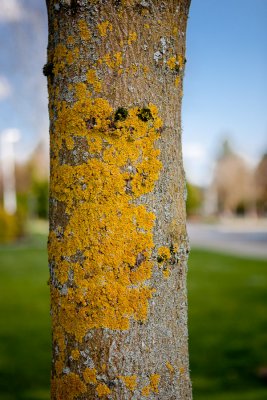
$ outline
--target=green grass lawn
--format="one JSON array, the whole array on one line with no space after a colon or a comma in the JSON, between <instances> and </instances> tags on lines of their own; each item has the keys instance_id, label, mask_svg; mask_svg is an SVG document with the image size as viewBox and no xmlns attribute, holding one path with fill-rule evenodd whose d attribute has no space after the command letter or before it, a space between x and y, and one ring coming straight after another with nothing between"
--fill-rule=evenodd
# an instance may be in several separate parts
<instances>
[{"instance_id":1,"label":"green grass lawn","mask_svg":"<svg viewBox=\"0 0 267 400\"><path fill-rule=\"evenodd\" d=\"M259 370L267 367L267 261L247 260L235 257L194 250L190 255L188 283L189 293L189 316L191 372L195 400L267 400L267 383L259 375ZM48 274L45 239L32 244L0 248L0 313L1 317L0 332L0 400L49 400L50 346L49 293L47 284Z\"/></svg>"},{"instance_id":2,"label":"green grass lawn","mask_svg":"<svg viewBox=\"0 0 267 400\"><path fill-rule=\"evenodd\" d=\"M48 272L45 239L40 245L32 247L27 245L1 248L0 253L0 313L1 317L0 332L0 400L42 400L49 399L50 359L50 326L49 307Z\"/></svg>"},{"instance_id":3,"label":"green grass lawn","mask_svg":"<svg viewBox=\"0 0 267 400\"><path fill-rule=\"evenodd\" d=\"M193 250L190 257L188 278L189 306L190 354L191 375L195 400L267 400L267 375L264 379L260 377L260 370L265 368L267 374L267 262L263 261L246 259L198 250Z\"/></svg>"}]
</instances>

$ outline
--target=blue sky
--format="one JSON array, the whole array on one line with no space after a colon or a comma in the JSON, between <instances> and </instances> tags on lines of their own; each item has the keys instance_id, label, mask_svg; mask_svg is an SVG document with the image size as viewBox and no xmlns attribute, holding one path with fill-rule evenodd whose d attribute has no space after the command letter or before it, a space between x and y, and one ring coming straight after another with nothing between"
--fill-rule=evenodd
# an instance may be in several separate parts
<instances>
[{"instance_id":1,"label":"blue sky","mask_svg":"<svg viewBox=\"0 0 267 400\"><path fill-rule=\"evenodd\" d=\"M267 149L267 0L192 0L187 33L187 60L184 87L183 112L183 141L185 168L188 178L197 184L206 184L211 180L213 166L221 144L224 138L228 138L236 151L245 157L251 165L255 164ZM41 72L46 59L47 27L45 0L0 0L0 131L9 128L18 128L21 132L21 139L16 148L19 159L25 159L33 149L40 138L48 138L48 123L46 81Z\"/></svg>"},{"instance_id":2,"label":"blue sky","mask_svg":"<svg viewBox=\"0 0 267 400\"><path fill-rule=\"evenodd\" d=\"M192 0L187 35L187 61L184 85L183 114L183 137L185 165L188 177L196 183L207 183L210 178L214 161L218 153L220 144L227 137L236 151L242 155L253 165L267 149L267 0Z\"/></svg>"}]
</instances>

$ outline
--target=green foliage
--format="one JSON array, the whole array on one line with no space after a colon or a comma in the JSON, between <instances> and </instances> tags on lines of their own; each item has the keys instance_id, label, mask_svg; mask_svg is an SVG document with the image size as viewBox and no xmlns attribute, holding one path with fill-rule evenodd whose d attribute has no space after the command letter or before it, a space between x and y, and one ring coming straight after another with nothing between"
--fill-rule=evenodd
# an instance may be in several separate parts
<instances>
[{"instance_id":1,"label":"green foliage","mask_svg":"<svg viewBox=\"0 0 267 400\"><path fill-rule=\"evenodd\" d=\"M34 203L34 207L35 215L40 218L45 219L48 217L48 200L49 194L48 181L46 180L36 180L34 181L33 182L33 189Z\"/></svg>"},{"instance_id":2,"label":"green foliage","mask_svg":"<svg viewBox=\"0 0 267 400\"><path fill-rule=\"evenodd\" d=\"M23 235L24 231L24 221L23 216L19 213L13 215L9 214L1 207L0 208L0 243L8 243L14 241Z\"/></svg>"},{"instance_id":3,"label":"green foliage","mask_svg":"<svg viewBox=\"0 0 267 400\"><path fill-rule=\"evenodd\" d=\"M187 196L186 207L187 215L190 216L194 215L199 213L203 201L202 196L201 189L196 186L188 182L187 183Z\"/></svg>"}]
</instances>

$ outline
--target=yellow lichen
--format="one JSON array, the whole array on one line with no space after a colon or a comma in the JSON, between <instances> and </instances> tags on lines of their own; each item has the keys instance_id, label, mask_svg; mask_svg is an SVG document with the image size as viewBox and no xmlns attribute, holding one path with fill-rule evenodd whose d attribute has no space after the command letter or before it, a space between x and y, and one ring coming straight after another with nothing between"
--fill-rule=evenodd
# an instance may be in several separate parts
<instances>
[{"instance_id":1,"label":"yellow lichen","mask_svg":"<svg viewBox=\"0 0 267 400\"><path fill-rule=\"evenodd\" d=\"M185 372L185 368L184 367L180 367L179 372L181 373L179 374L184 374Z\"/></svg>"},{"instance_id":2,"label":"yellow lichen","mask_svg":"<svg viewBox=\"0 0 267 400\"><path fill-rule=\"evenodd\" d=\"M61 378L53 378L51 381L51 395L53 399L60 400L73 400L87 391L86 385L82 382L78 375L73 373L70 373Z\"/></svg>"},{"instance_id":3,"label":"yellow lichen","mask_svg":"<svg viewBox=\"0 0 267 400\"><path fill-rule=\"evenodd\" d=\"M108 21L104 21L104 22L98 24L97 26L99 33L101 37L105 37L106 36L108 31L112 31L113 29L113 28L112 24Z\"/></svg>"},{"instance_id":4,"label":"yellow lichen","mask_svg":"<svg viewBox=\"0 0 267 400\"><path fill-rule=\"evenodd\" d=\"M163 246L158 248L158 262L161 263L168 260L171 256L171 253L169 248L165 246Z\"/></svg>"},{"instance_id":5,"label":"yellow lichen","mask_svg":"<svg viewBox=\"0 0 267 400\"><path fill-rule=\"evenodd\" d=\"M73 351L72 349L71 356L73 359L74 360L78 360L80 356L80 353L78 349L74 349Z\"/></svg>"},{"instance_id":6,"label":"yellow lichen","mask_svg":"<svg viewBox=\"0 0 267 400\"><path fill-rule=\"evenodd\" d=\"M87 82L92 85L94 89L96 92L100 92L101 90L101 83L96 74L96 70L92 69L89 69L87 73Z\"/></svg>"},{"instance_id":7,"label":"yellow lichen","mask_svg":"<svg viewBox=\"0 0 267 400\"><path fill-rule=\"evenodd\" d=\"M145 77L149 71L149 67L147 66L143 66L143 70Z\"/></svg>"},{"instance_id":8,"label":"yellow lichen","mask_svg":"<svg viewBox=\"0 0 267 400\"><path fill-rule=\"evenodd\" d=\"M141 393L143 396L147 396L151 393L150 392L158 393L159 392L158 387L160 379L160 375L158 374L152 374L150 377L150 384L144 387L143 388L141 392Z\"/></svg>"},{"instance_id":9,"label":"yellow lichen","mask_svg":"<svg viewBox=\"0 0 267 400\"><path fill-rule=\"evenodd\" d=\"M116 52L115 55L115 60L116 60L115 64L118 68L122 63L123 59L122 57L122 53L120 52Z\"/></svg>"},{"instance_id":10,"label":"yellow lichen","mask_svg":"<svg viewBox=\"0 0 267 400\"><path fill-rule=\"evenodd\" d=\"M130 32L128 36L128 45L130 45L137 40L137 33L135 32Z\"/></svg>"},{"instance_id":11,"label":"yellow lichen","mask_svg":"<svg viewBox=\"0 0 267 400\"><path fill-rule=\"evenodd\" d=\"M115 119L116 112L104 98L94 96L101 91L101 83L95 66L87 71L87 81L66 86L75 99L73 104L64 101L57 95L53 106L56 117L51 144L52 157L51 162L51 193L54 200L65 205L64 209L66 225L50 231L49 240L49 259L53 266L53 278L51 284L53 339L58 349L55 360L56 372L54 387L59 387L57 400L70 400L85 392L84 384L75 374L62 377L62 372L67 361L66 341L67 335L71 335L81 343L89 329L104 327L122 330L129 329L131 319L144 322L147 317L149 300L155 290L149 284L153 268L152 253L154 246L153 240L154 214L143 205L135 203L139 197L152 191L157 180L162 166L159 157L160 152L156 147L156 142L160 135L161 122L156 105L148 104L151 117L145 121L140 118L140 108L136 106L129 108L125 119ZM74 150L78 138L82 138L90 156L82 162L74 166L60 162L60 155L63 149ZM55 71L61 73L68 63L74 62L78 55L75 48L72 53L65 46L58 46L54 56L56 62ZM95 368L86 368L83 373L84 382L97 385ZM110 60L117 69L122 65L122 52L116 52ZM129 390L134 390L136 383L136 376L126 377L122 378ZM69 385L77 388L63 397L60 387L69 379ZM109 394L110 390L106 385L100 384L95 388L99 397ZM79 359L79 349L74 349L70 354L73 360ZM61 291L62 285L66 285L67 290ZM149 391L156 386L151 383ZM69 55L74 54L73 59Z\"/></svg>"},{"instance_id":12,"label":"yellow lichen","mask_svg":"<svg viewBox=\"0 0 267 400\"><path fill-rule=\"evenodd\" d=\"M104 362L104 364L102 364L101 369L104 373L107 369L107 366Z\"/></svg>"},{"instance_id":13,"label":"yellow lichen","mask_svg":"<svg viewBox=\"0 0 267 400\"><path fill-rule=\"evenodd\" d=\"M97 382L96 376L96 372L97 372L95 368L86 368L83 373L83 377L86 383L96 384Z\"/></svg>"},{"instance_id":14,"label":"yellow lichen","mask_svg":"<svg viewBox=\"0 0 267 400\"><path fill-rule=\"evenodd\" d=\"M183 68L184 64L184 59L183 55L179 54L178 56L173 56L168 59L167 62L168 67L172 70L176 69L177 68L178 70Z\"/></svg>"},{"instance_id":15,"label":"yellow lichen","mask_svg":"<svg viewBox=\"0 0 267 400\"><path fill-rule=\"evenodd\" d=\"M167 64L170 69L174 69L175 68L177 64L176 63L176 58L177 57L173 56L171 57L167 60Z\"/></svg>"},{"instance_id":16,"label":"yellow lichen","mask_svg":"<svg viewBox=\"0 0 267 400\"><path fill-rule=\"evenodd\" d=\"M150 387L152 392L157 393L158 393L158 387L160 379L160 375L158 374L152 374L150 377Z\"/></svg>"},{"instance_id":17,"label":"yellow lichen","mask_svg":"<svg viewBox=\"0 0 267 400\"><path fill-rule=\"evenodd\" d=\"M107 385L103 383L101 383L97 385L96 390L98 396L101 397L109 395L111 392L111 391Z\"/></svg>"},{"instance_id":18,"label":"yellow lichen","mask_svg":"<svg viewBox=\"0 0 267 400\"><path fill-rule=\"evenodd\" d=\"M163 275L165 279L168 279L170 275L170 270L167 268L163 270Z\"/></svg>"},{"instance_id":19,"label":"yellow lichen","mask_svg":"<svg viewBox=\"0 0 267 400\"><path fill-rule=\"evenodd\" d=\"M67 39L67 44L72 45L76 42L75 41L73 37L74 36L69 35Z\"/></svg>"},{"instance_id":20,"label":"yellow lichen","mask_svg":"<svg viewBox=\"0 0 267 400\"><path fill-rule=\"evenodd\" d=\"M180 67L183 67L184 63L184 56L181 54L179 54L177 58L178 58L178 63Z\"/></svg>"},{"instance_id":21,"label":"yellow lichen","mask_svg":"<svg viewBox=\"0 0 267 400\"><path fill-rule=\"evenodd\" d=\"M150 394L150 385L146 385L148 386L143 387L143 390L142 388L141 394L146 397L147 396Z\"/></svg>"},{"instance_id":22,"label":"yellow lichen","mask_svg":"<svg viewBox=\"0 0 267 400\"><path fill-rule=\"evenodd\" d=\"M67 47L60 43L55 48L55 49L53 57L53 72L55 75L59 73L65 72L66 65L70 65L74 63L77 59L79 54L79 52L78 48L70 49L67 48Z\"/></svg>"},{"instance_id":23,"label":"yellow lichen","mask_svg":"<svg viewBox=\"0 0 267 400\"><path fill-rule=\"evenodd\" d=\"M180 83L181 78L179 77L181 76L177 76L175 79L175 86L178 87Z\"/></svg>"},{"instance_id":24,"label":"yellow lichen","mask_svg":"<svg viewBox=\"0 0 267 400\"><path fill-rule=\"evenodd\" d=\"M89 41L91 38L91 33L85 20L79 20L78 22L78 26L81 39L87 41Z\"/></svg>"},{"instance_id":25,"label":"yellow lichen","mask_svg":"<svg viewBox=\"0 0 267 400\"><path fill-rule=\"evenodd\" d=\"M120 378L124 383L127 388L132 391L134 391L137 385L137 376L135 375L131 375L133 376L119 376L119 380Z\"/></svg>"},{"instance_id":26,"label":"yellow lichen","mask_svg":"<svg viewBox=\"0 0 267 400\"><path fill-rule=\"evenodd\" d=\"M170 362L168 360L166 363L166 366L171 373L175 372L174 371L174 368Z\"/></svg>"}]
</instances>

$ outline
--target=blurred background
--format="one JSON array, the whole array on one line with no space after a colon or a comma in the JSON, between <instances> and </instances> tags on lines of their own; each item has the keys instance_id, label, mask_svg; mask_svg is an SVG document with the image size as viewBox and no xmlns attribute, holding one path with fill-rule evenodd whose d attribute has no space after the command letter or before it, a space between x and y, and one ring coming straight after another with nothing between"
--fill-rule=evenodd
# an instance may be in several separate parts
<instances>
[{"instance_id":1,"label":"blurred background","mask_svg":"<svg viewBox=\"0 0 267 400\"><path fill-rule=\"evenodd\" d=\"M191 374L195 400L263 400L267 398L267 114L267 0L226 0L222 2L211 0L192 0L187 35L187 61L184 85L183 114L183 148L188 194L187 202L188 228L191 245L188 280ZM50 336L48 275L46 248L47 234L49 158L47 97L46 80L42 73L42 66L46 63L47 19L44 0L0 0L0 292L0 398L4 400L49 400Z\"/></svg>"}]
</instances>

